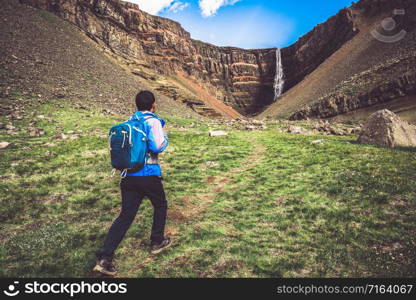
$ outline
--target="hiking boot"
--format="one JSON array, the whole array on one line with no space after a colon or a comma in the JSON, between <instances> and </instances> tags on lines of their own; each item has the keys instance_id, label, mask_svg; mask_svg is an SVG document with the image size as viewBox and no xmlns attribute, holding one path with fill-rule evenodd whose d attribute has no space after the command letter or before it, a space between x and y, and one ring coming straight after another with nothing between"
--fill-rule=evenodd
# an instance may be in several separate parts
<instances>
[{"instance_id":1,"label":"hiking boot","mask_svg":"<svg viewBox=\"0 0 416 300\"><path fill-rule=\"evenodd\" d=\"M160 244L156 244L151 246L151 254L157 254L164 250L172 245L172 241L171 238L165 238Z\"/></svg>"},{"instance_id":2,"label":"hiking boot","mask_svg":"<svg viewBox=\"0 0 416 300\"><path fill-rule=\"evenodd\" d=\"M98 260L96 265L93 270L94 271L110 276L114 276L117 272L112 262L112 259L105 257L103 257Z\"/></svg>"}]
</instances>

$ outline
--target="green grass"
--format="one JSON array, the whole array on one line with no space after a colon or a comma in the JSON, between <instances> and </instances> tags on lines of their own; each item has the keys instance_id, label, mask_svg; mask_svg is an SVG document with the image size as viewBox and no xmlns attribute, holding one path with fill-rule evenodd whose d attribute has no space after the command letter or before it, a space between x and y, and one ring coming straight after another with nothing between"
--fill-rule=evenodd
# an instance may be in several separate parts
<instances>
[{"instance_id":1,"label":"green grass","mask_svg":"<svg viewBox=\"0 0 416 300\"><path fill-rule=\"evenodd\" d=\"M167 230L174 234L175 246L158 257L149 257L147 246L151 225L152 208L149 201L144 201L136 219L117 252L116 260L121 276L139 277L374 277L415 276L416 219L415 215L416 153L415 149L388 149L354 143L356 137L298 136L277 133L274 128L261 132L232 131L228 138L209 138L206 130L214 125L168 116L170 147L162 157L165 187L171 213L167 223ZM29 108L26 113L35 112L36 117L12 123L21 129L18 137L10 137L0 130L0 140L14 142L14 148L1 150L0 215L0 277L72 277L93 276L94 253L102 243L108 228L120 210L119 177L111 177L106 135L111 126L123 120L126 116L104 116L97 110L77 110L59 100ZM45 146L58 131L82 130L81 138L68 141L53 141L56 146ZM46 130L46 137L29 137L24 130L34 118L37 127ZM323 145L314 145L310 142L317 138L326 140ZM39 119L36 115L43 115L50 119ZM191 127L187 132L181 127Z\"/></svg>"}]
</instances>

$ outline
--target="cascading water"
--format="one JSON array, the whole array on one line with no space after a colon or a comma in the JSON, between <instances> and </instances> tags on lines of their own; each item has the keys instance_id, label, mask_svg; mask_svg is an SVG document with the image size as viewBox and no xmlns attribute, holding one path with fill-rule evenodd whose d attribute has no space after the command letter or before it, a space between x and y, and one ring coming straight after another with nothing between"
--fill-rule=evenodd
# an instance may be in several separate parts
<instances>
[{"instance_id":1,"label":"cascading water","mask_svg":"<svg viewBox=\"0 0 416 300\"><path fill-rule=\"evenodd\" d=\"M281 57L281 53L280 49L276 49L276 71L274 83L274 102L278 101L277 100L281 95L283 91L284 85L284 77L282 63Z\"/></svg>"}]
</instances>

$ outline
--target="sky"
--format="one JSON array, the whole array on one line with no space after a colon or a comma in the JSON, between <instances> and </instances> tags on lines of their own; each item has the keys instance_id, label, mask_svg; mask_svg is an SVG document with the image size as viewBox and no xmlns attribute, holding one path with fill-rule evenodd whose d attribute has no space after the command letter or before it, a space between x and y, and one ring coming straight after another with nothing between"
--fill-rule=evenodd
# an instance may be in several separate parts
<instances>
[{"instance_id":1,"label":"sky","mask_svg":"<svg viewBox=\"0 0 416 300\"><path fill-rule=\"evenodd\" d=\"M139 4L140 9L152 14L168 18L179 22L186 31L190 32L192 38L220 46L233 46L247 49L260 48L286 47L294 43L299 38L311 30L316 25L324 22L343 8L351 5L352 0L299 0L295 1L287 0L127 0L127 1Z\"/></svg>"}]
</instances>

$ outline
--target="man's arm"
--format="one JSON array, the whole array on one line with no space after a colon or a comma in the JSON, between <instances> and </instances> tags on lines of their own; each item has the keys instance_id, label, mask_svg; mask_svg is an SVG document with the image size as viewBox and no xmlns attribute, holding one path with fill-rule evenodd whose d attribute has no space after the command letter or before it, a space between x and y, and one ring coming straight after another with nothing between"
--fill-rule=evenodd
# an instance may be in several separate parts
<instances>
[{"instance_id":1,"label":"man's arm","mask_svg":"<svg viewBox=\"0 0 416 300\"><path fill-rule=\"evenodd\" d=\"M149 127L150 125L149 136L149 150L154 153L160 153L164 151L168 145L168 139L162 127L161 121L155 118L150 118L152 119L147 120Z\"/></svg>"}]
</instances>

